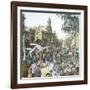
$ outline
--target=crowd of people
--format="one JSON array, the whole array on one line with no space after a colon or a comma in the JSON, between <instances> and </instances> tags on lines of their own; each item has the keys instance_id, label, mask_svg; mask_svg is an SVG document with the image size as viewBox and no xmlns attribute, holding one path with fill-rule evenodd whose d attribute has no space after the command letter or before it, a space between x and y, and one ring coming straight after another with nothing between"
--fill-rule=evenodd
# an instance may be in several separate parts
<instances>
[{"instance_id":1,"label":"crowd of people","mask_svg":"<svg viewBox=\"0 0 90 90\"><path fill-rule=\"evenodd\" d=\"M78 53L76 48L69 49L56 47L50 47L48 48L43 50L39 52L36 51L36 50L31 53L33 54L29 55L27 53L26 59L27 60L23 61L23 77L27 78L40 77L53 77L64 76L75 75L79 75L79 51Z\"/></svg>"}]
</instances>

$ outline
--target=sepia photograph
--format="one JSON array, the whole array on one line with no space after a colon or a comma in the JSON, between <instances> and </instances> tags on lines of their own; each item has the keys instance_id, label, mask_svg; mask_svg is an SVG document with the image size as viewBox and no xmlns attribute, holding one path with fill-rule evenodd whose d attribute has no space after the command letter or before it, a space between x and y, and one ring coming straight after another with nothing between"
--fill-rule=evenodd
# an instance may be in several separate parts
<instances>
[{"instance_id":1,"label":"sepia photograph","mask_svg":"<svg viewBox=\"0 0 90 90\"><path fill-rule=\"evenodd\" d=\"M79 75L79 62L80 60L79 55L80 49L79 51L80 35L80 26L79 28L80 22L80 13L68 12L53 12L41 11L37 11L21 10L21 16L20 14L21 23L20 21L21 29L20 28L21 36L20 40L21 48L21 59L21 78L28 78L47 77L51 77L68 76Z\"/></svg>"}]
</instances>

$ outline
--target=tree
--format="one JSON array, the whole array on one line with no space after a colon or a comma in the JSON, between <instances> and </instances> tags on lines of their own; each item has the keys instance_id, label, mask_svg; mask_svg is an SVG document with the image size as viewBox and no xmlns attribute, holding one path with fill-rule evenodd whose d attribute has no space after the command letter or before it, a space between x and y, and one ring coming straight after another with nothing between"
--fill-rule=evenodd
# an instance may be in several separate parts
<instances>
[{"instance_id":1,"label":"tree","mask_svg":"<svg viewBox=\"0 0 90 90\"><path fill-rule=\"evenodd\" d=\"M68 33L69 34L69 38L71 38L71 42L73 40L75 40L75 47L76 45L76 36L78 32L79 34L79 14L75 15L77 14L67 13L63 13L65 14L61 14L59 15L64 22L62 26L62 30L66 32L64 33ZM70 48L69 41L69 40L67 40L67 44Z\"/></svg>"},{"instance_id":2,"label":"tree","mask_svg":"<svg viewBox=\"0 0 90 90\"><path fill-rule=\"evenodd\" d=\"M48 38L48 44L51 44L52 40L52 29L51 22L51 18L48 18L47 22L47 26L46 29L48 32L47 36Z\"/></svg>"},{"instance_id":3,"label":"tree","mask_svg":"<svg viewBox=\"0 0 90 90\"><path fill-rule=\"evenodd\" d=\"M72 14L68 13L66 14L62 14L58 15L60 18L61 16L61 18L64 22L62 26L62 30L65 31L65 32L70 34L71 35L75 36L76 33L79 33L79 16L77 15Z\"/></svg>"},{"instance_id":4,"label":"tree","mask_svg":"<svg viewBox=\"0 0 90 90\"><path fill-rule=\"evenodd\" d=\"M48 18L47 25L46 29L50 32L52 32L51 20L51 18Z\"/></svg>"}]
</instances>

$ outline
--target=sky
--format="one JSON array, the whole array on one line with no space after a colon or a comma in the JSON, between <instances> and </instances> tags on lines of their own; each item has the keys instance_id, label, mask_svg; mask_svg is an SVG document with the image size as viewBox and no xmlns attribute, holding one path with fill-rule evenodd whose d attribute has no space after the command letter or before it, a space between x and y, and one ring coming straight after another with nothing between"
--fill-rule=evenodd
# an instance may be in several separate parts
<instances>
[{"instance_id":1,"label":"sky","mask_svg":"<svg viewBox=\"0 0 90 90\"><path fill-rule=\"evenodd\" d=\"M65 39L66 37L66 33L65 35L64 31L61 30L63 22L64 21L60 19L62 18L58 17L55 13L43 13L29 12L23 12L23 13L25 16L25 26L29 28L32 27L41 25L42 26L47 26L48 17L49 18L51 18L51 24L53 33L54 32L56 32L56 34L59 40L60 39Z\"/></svg>"}]
</instances>

